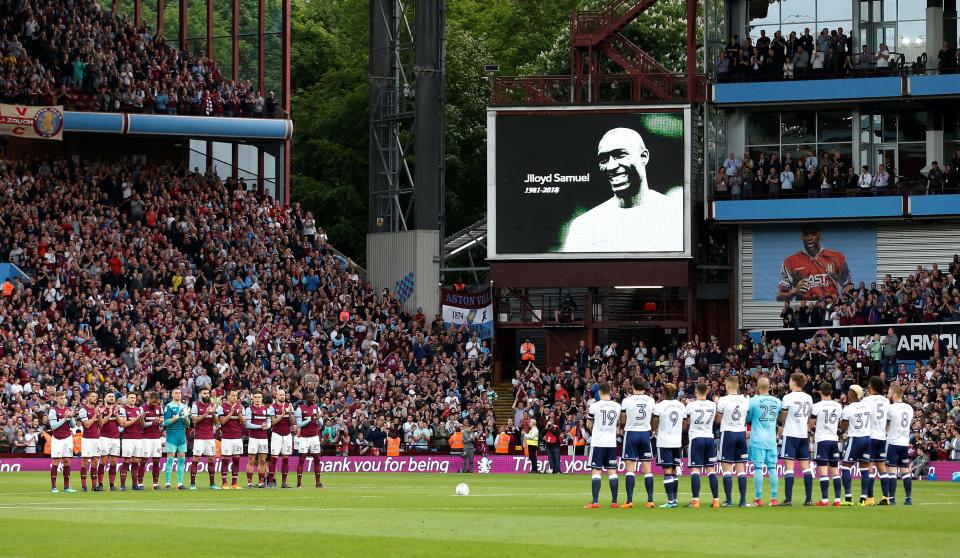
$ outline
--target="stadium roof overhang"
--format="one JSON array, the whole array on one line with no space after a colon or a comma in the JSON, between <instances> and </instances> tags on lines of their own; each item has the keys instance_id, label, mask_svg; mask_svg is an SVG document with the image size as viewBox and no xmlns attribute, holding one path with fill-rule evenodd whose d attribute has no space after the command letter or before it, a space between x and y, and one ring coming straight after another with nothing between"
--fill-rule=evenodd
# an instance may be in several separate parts
<instances>
[{"instance_id":1,"label":"stadium roof overhang","mask_svg":"<svg viewBox=\"0 0 960 558\"><path fill-rule=\"evenodd\" d=\"M266 140L283 141L292 137L293 127L292 120L286 119L223 117L114 113L101 113L70 111L64 111L64 133L89 133L152 136L168 136L198 138L203 137L227 140Z\"/></svg>"},{"instance_id":2,"label":"stadium roof overhang","mask_svg":"<svg viewBox=\"0 0 960 558\"><path fill-rule=\"evenodd\" d=\"M469 226L445 238L443 245L443 254L444 258L448 258L468 250L473 250L479 248L486 250L487 228L487 220L484 218Z\"/></svg>"}]
</instances>

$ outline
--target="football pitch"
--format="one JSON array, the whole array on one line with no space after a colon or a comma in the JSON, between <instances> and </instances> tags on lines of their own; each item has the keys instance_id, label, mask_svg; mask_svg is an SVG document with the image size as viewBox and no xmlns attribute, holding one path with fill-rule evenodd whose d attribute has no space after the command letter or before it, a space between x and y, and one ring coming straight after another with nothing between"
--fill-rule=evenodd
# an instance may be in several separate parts
<instances>
[{"instance_id":1,"label":"football pitch","mask_svg":"<svg viewBox=\"0 0 960 558\"><path fill-rule=\"evenodd\" d=\"M949 556L960 547L960 483L915 481L913 507L793 508L610 509L605 478L600 510L583 510L582 505L589 500L590 476L374 474L325 474L325 489L312 488L313 475L305 475L303 489L216 491L203 488L195 492L162 491L50 494L48 473L17 473L0 476L0 524L3 528L0 556L205 556L295 556L299 555L368 556L615 556L623 554L670 556L758 556L811 554L818 556ZM689 500L689 478L683 477L680 486L681 507ZM472 493L467 497L454 496L456 483L468 482ZM655 498L663 503L662 482L657 478ZM642 483L638 483L637 501L645 501ZM802 484L798 483L795 499L802 500ZM73 486L79 489L79 475L73 472ZM854 481L854 494L859 494L859 480Z\"/></svg>"}]
</instances>

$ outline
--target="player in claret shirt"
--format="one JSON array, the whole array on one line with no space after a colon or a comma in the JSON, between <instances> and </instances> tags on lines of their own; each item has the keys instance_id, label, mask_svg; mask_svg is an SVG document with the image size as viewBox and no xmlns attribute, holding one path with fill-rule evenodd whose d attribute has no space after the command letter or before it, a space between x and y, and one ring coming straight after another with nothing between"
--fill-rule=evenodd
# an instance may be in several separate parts
<instances>
[{"instance_id":1,"label":"player in claret shirt","mask_svg":"<svg viewBox=\"0 0 960 558\"><path fill-rule=\"evenodd\" d=\"M209 489L216 490L220 489L215 480L216 466L215 424L217 413L217 407L211 400L209 387L203 387L199 392L199 400L193 403L191 410L191 420L194 430L193 456L190 476L191 480L189 490L196 490L196 478L199 465L202 457L206 457L209 477Z\"/></svg>"},{"instance_id":2,"label":"player in claret shirt","mask_svg":"<svg viewBox=\"0 0 960 558\"><path fill-rule=\"evenodd\" d=\"M100 414L102 409L97 405L98 393L94 391L89 391L86 397L86 402L79 408L79 417L83 430L81 446L81 483L83 492L87 492L87 473L89 472L93 491L101 491L99 479L100 449Z\"/></svg>"},{"instance_id":3,"label":"player in claret shirt","mask_svg":"<svg viewBox=\"0 0 960 558\"><path fill-rule=\"evenodd\" d=\"M100 420L100 443L101 465L100 481L102 486L104 468L109 475L109 485L111 492L116 490L115 484L118 467L118 459L121 454L120 433L120 427L119 423L121 408L116 402L116 394L109 391L104 398L104 405Z\"/></svg>"},{"instance_id":4,"label":"player in claret shirt","mask_svg":"<svg viewBox=\"0 0 960 558\"><path fill-rule=\"evenodd\" d=\"M137 395L131 392L127 395L125 404L118 409L118 422L122 429L121 454L123 461L120 471L120 490L125 491L128 472L131 476L132 490L141 490L140 485L141 479L139 478L140 468L141 443L142 433L141 418L143 411L137 403Z\"/></svg>"},{"instance_id":5,"label":"player in claret shirt","mask_svg":"<svg viewBox=\"0 0 960 558\"><path fill-rule=\"evenodd\" d=\"M139 477L142 488L144 478L147 458L151 460L154 491L160 489L159 481L161 468L160 463L162 448L162 428L164 420L163 416L164 412L160 402L159 392L152 391L145 394L147 401L142 418L141 470Z\"/></svg>"},{"instance_id":6,"label":"player in claret shirt","mask_svg":"<svg viewBox=\"0 0 960 558\"><path fill-rule=\"evenodd\" d=\"M227 401L221 403L217 410L217 415L220 426L221 436L221 467L222 489L228 489L240 490L243 488L237 482L240 464L240 457L243 452L243 418L244 410L238 399L238 393L236 389L228 391ZM227 480L228 466L232 474L232 484L228 485Z\"/></svg>"},{"instance_id":7,"label":"player in claret shirt","mask_svg":"<svg viewBox=\"0 0 960 558\"><path fill-rule=\"evenodd\" d=\"M267 475L266 458L269 453L268 438L271 419L268 415L268 407L263 404L263 394L259 391L254 391L252 397L252 404L245 410L244 414L248 437L248 463L246 472L248 489L254 487L252 480L255 466L257 470L258 480L257 488L265 488Z\"/></svg>"},{"instance_id":8,"label":"player in claret shirt","mask_svg":"<svg viewBox=\"0 0 960 558\"><path fill-rule=\"evenodd\" d=\"M294 411L293 407L287 400L286 392L282 389L277 389L275 401L270 405L268 413L271 418L272 431L270 449L273 458L270 464L270 470L268 482L268 486L277 487L276 478L277 460L282 458L282 488L292 488L286 483L289 469L289 459L293 449L292 427L295 423Z\"/></svg>"},{"instance_id":9,"label":"player in claret shirt","mask_svg":"<svg viewBox=\"0 0 960 558\"><path fill-rule=\"evenodd\" d=\"M65 493L72 493L76 491L70 487L70 462L73 456L73 442L72 433L76 424L73 417L73 410L66 406L66 393L61 391L55 394L55 404L48 413L48 420L52 435L51 446L51 463L50 467L51 487L51 492L58 493L56 485L58 469L62 466L63 472L63 484Z\"/></svg>"},{"instance_id":10,"label":"player in claret shirt","mask_svg":"<svg viewBox=\"0 0 960 558\"><path fill-rule=\"evenodd\" d=\"M319 427L322 417L316 404L317 398L315 392L307 392L306 401L301 403L295 410L296 425L299 429L298 438L299 456L297 470L297 487L300 488L306 459L312 455L314 468L316 487L321 488L319 465L320 448Z\"/></svg>"}]
</instances>

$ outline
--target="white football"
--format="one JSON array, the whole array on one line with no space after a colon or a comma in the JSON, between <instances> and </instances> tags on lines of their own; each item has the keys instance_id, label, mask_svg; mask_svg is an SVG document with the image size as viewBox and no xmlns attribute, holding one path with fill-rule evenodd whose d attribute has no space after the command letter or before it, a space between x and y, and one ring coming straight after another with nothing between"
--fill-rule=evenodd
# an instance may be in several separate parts
<instances>
[{"instance_id":1,"label":"white football","mask_svg":"<svg viewBox=\"0 0 960 558\"><path fill-rule=\"evenodd\" d=\"M456 494L459 496L468 496L470 492L469 486L465 483L461 483L456 486Z\"/></svg>"}]
</instances>

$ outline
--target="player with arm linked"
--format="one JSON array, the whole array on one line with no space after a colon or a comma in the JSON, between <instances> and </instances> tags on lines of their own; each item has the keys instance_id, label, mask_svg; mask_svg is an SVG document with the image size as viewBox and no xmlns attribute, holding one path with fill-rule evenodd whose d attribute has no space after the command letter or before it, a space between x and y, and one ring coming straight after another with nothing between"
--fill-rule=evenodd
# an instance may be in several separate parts
<instances>
[{"instance_id":1,"label":"player with arm linked","mask_svg":"<svg viewBox=\"0 0 960 558\"><path fill-rule=\"evenodd\" d=\"M599 508L598 502L601 485L601 476L603 471L607 471L612 500L611 507L618 508L617 442L616 438L620 420L621 404L611 400L611 387L609 383L604 382L599 385L599 400L591 404L588 410L587 428L591 433L589 460L592 476L592 502L585 505L586 510Z\"/></svg>"},{"instance_id":2,"label":"player with arm linked","mask_svg":"<svg viewBox=\"0 0 960 558\"><path fill-rule=\"evenodd\" d=\"M912 477L910 471L909 445L911 429L914 417L914 410L910 405L902 401L903 389L898 383L890 384L889 395L891 403L886 416L887 424L885 453L888 477L888 485L889 505L896 505L896 498L897 478L902 479L905 492L904 505L912 505Z\"/></svg>"},{"instance_id":3,"label":"player with arm linked","mask_svg":"<svg viewBox=\"0 0 960 558\"><path fill-rule=\"evenodd\" d=\"M854 505L852 498L852 465L858 464L861 477L861 492L860 505L866 505L867 484L869 477L870 447L870 437L872 430L872 417L871 410L861 399L863 395L863 387L854 384L849 387L848 398L849 403L843 410L841 415L840 432L847 434L847 443L841 466L841 473L845 494L843 505L848 506Z\"/></svg>"},{"instance_id":4,"label":"player with arm linked","mask_svg":"<svg viewBox=\"0 0 960 558\"><path fill-rule=\"evenodd\" d=\"M719 509L718 485L715 468L716 464L716 448L713 431L717 406L715 402L706 399L708 387L705 382L697 382L695 389L696 400L687 403L685 411L685 428L688 433L689 442L688 455L688 465L691 477L692 499L688 507L695 508L700 508L700 476L706 472L709 476L710 486L713 498L711 507Z\"/></svg>"},{"instance_id":5,"label":"player with arm linked","mask_svg":"<svg viewBox=\"0 0 960 558\"><path fill-rule=\"evenodd\" d=\"M720 442L720 459L723 471L723 484L725 495L724 507L732 507L732 501L733 475L735 470L738 480L738 487L740 496L739 507L745 507L747 486L746 479L746 464L748 457L748 450L746 434L746 422L749 405L748 399L744 396L739 394L739 377L730 375L725 381L725 386L727 394L718 400L717 414L714 420L720 424L721 437Z\"/></svg>"},{"instance_id":6,"label":"player with arm linked","mask_svg":"<svg viewBox=\"0 0 960 558\"><path fill-rule=\"evenodd\" d=\"M142 421L141 472L139 476L142 482L145 476L146 460L151 459L153 483L153 490L160 490L159 480L161 471L160 460L162 449L162 431L164 410L160 402L160 395L156 390L146 393L147 404L144 408L144 413L142 417Z\"/></svg>"},{"instance_id":7,"label":"player with arm linked","mask_svg":"<svg viewBox=\"0 0 960 558\"><path fill-rule=\"evenodd\" d=\"M187 445L186 431L189 424L189 411L182 399L182 392L178 387L171 391L171 400L164 408L164 423L166 435L166 446L165 450L167 455L165 470L165 490L171 489L171 474L176 459L177 479L177 490L187 490L183 483L185 469Z\"/></svg>"},{"instance_id":8,"label":"player with arm linked","mask_svg":"<svg viewBox=\"0 0 960 558\"><path fill-rule=\"evenodd\" d=\"M779 479L777 473L777 425L781 407L781 401L769 394L770 386L769 378L762 377L757 380L757 394L750 398L747 417L751 424L751 431L749 443L749 455L754 468L753 472L755 495L754 505L758 507L762 506L763 480L763 471L765 467L770 480L771 492L770 506L777 506Z\"/></svg>"},{"instance_id":9,"label":"player with arm linked","mask_svg":"<svg viewBox=\"0 0 960 558\"><path fill-rule=\"evenodd\" d=\"M816 447L816 462L819 468L821 495L821 499L817 506L822 507L829 506L829 484L832 476L835 497L833 506L841 506L841 479L839 471L840 454L837 431L842 413L842 406L832 398L833 392L833 385L829 382L823 382L820 386L821 401L813 405L809 422L809 427L815 429L814 439Z\"/></svg>"},{"instance_id":10,"label":"player with arm linked","mask_svg":"<svg viewBox=\"0 0 960 558\"><path fill-rule=\"evenodd\" d=\"M624 433L622 455L626 470L626 483L627 501L622 507L628 509L633 507L633 496L635 485L635 473L638 461L643 473L647 499L646 508L654 508L653 493L654 483L651 465L653 454L651 439L651 418L655 403L652 397L646 395L647 387L646 381L640 376L634 376L631 383L633 394L623 399L621 406L622 414L621 423Z\"/></svg>"},{"instance_id":11,"label":"player with arm linked","mask_svg":"<svg viewBox=\"0 0 960 558\"><path fill-rule=\"evenodd\" d=\"M243 407L238 400L238 393L236 389L230 389L227 395L227 400L221 403L217 410L217 415L221 433L221 469L222 489L243 490L238 481L240 458L243 452ZM231 470L232 484L227 483L228 468Z\"/></svg>"},{"instance_id":12,"label":"player with arm linked","mask_svg":"<svg viewBox=\"0 0 960 558\"><path fill-rule=\"evenodd\" d=\"M657 431L657 442L656 447L657 461L664 471L664 486L668 501L659 508L677 508L678 479L676 472L679 465L682 451L683 418L686 410L683 404L675 399L678 391L676 385L668 383L663 386L663 399L655 405L651 427Z\"/></svg>"},{"instance_id":13,"label":"player with arm linked","mask_svg":"<svg viewBox=\"0 0 960 558\"><path fill-rule=\"evenodd\" d=\"M870 456L873 467L869 471L867 489L867 505L874 505L874 485L873 468L875 468L880 479L882 498L878 505L889 505L889 490L888 486L889 476L886 469L887 417L890 406L890 400L882 394L886 391L885 382L878 376L870 376L867 387L869 395L862 400L871 411L871 439Z\"/></svg>"},{"instance_id":14,"label":"player with arm linked","mask_svg":"<svg viewBox=\"0 0 960 558\"><path fill-rule=\"evenodd\" d=\"M216 482L216 456L215 427L217 411L217 406L211 401L211 391L209 387L204 387L199 390L199 399L192 404L190 414L194 430L194 440L192 452L192 466L190 472L190 490L197 490L196 479L199 466L202 457L206 457L209 479L209 490L221 490L220 486Z\"/></svg>"},{"instance_id":15,"label":"player with arm linked","mask_svg":"<svg viewBox=\"0 0 960 558\"><path fill-rule=\"evenodd\" d=\"M286 483L289 470L289 459L292 454L293 446L292 427L296 425L293 406L288 402L286 391L280 388L275 391L275 400L268 410L268 414L271 419L271 438L270 449L273 460L271 461L268 482L268 486L277 487L276 478L277 460L282 458L282 488L292 488Z\"/></svg>"},{"instance_id":16,"label":"player with arm linked","mask_svg":"<svg viewBox=\"0 0 960 558\"><path fill-rule=\"evenodd\" d=\"M133 490L141 490L139 477L140 469L142 433L141 417L144 411L138 404L136 393L130 392L126 398L125 404L118 409L118 421L122 430L121 455L124 461L120 476L120 491L126 490L126 479L129 473Z\"/></svg>"},{"instance_id":17,"label":"player with arm linked","mask_svg":"<svg viewBox=\"0 0 960 558\"><path fill-rule=\"evenodd\" d=\"M805 375L798 372L790 376L789 383L790 392L783 397L780 415L783 431L781 457L784 461L785 499L780 505L792 506L794 475L794 463L799 460L804 479L805 498L803 506L812 506L813 475L814 471L810 462L809 439L809 419L813 405L812 397L802 390L807 380Z\"/></svg>"},{"instance_id":18,"label":"player with arm linked","mask_svg":"<svg viewBox=\"0 0 960 558\"><path fill-rule=\"evenodd\" d=\"M50 466L51 492L57 494L57 472L62 466L63 474L63 493L75 493L75 489L70 488L70 462L73 456L73 432L76 427L73 410L67 407L66 392L60 391L55 394L55 405L51 407L48 413L48 421L52 436L51 443L51 462Z\"/></svg>"},{"instance_id":19,"label":"player with arm linked","mask_svg":"<svg viewBox=\"0 0 960 558\"><path fill-rule=\"evenodd\" d=\"M245 424L248 434L248 462L246 471L247 483L247 488L265 488L267 475L266 459L269 452L268 437L271 420L268 415L268 407L263 404L263 393L255 390L252 395L252 404L244 410ZM254 467L256 467L258 478L258 484L253 485L253 475Z\"/></svg>"},{"instance_id":20,"label":"player with arm linked","mask_svg":"<svg viewBox=\"0 0 960 558\"><path fill-rule=\"evenodd\" d=\"M104 395L104 404L100 419L100 444L101 467L107 470L110 491L117 491L115 484L118 468L118 459L121 455L120 430L119 417L120 407L116 402L116 393L109 392ZM102 484L103 476L101 472L100 479Z\"/></svg>"},{"instance_id":21,"label":"player with arm linked","mask_svg":"<svg viewBox=\"0 0 960 558\"><path fill-rule=\"evenodd\" d=\"M83 493L87 491L87 474L89 470L93 492L101 491L99 479L100 451L100 418L101 408L97 405L98 399L98 393L92 390L87 393L85 404L81 405L78 414L83 431L81 445L81 484Z\"/></svg>"},{"instance_id":22,"label":"player with arm linked","mask_svg":"<svg viewBox=\"0 0 960 558\"><path fill-rule=\"evenodd\" d=\"M320 480L320 460L321 444L319 435L321 431L319 427L322 422L322 416L317 405L317 397L315 392L309 391L306 395L306 400L298 405L294 414L296 425L299 430L298 435L298 441L299 455L297 469L297 488L302 487L302 480L306 459L312 457L315 478L316 488L324 487Z\"/></svg>"}]
</instances>

